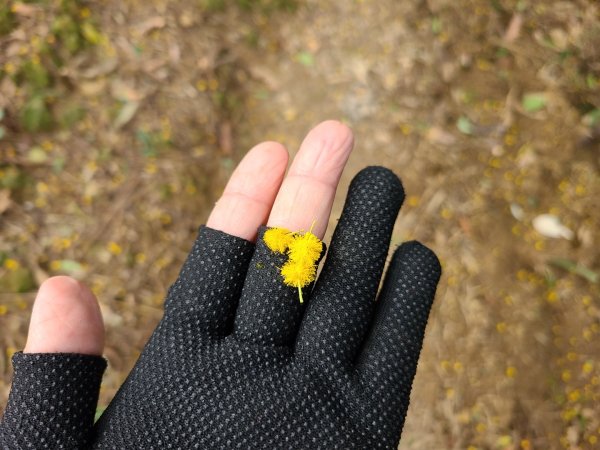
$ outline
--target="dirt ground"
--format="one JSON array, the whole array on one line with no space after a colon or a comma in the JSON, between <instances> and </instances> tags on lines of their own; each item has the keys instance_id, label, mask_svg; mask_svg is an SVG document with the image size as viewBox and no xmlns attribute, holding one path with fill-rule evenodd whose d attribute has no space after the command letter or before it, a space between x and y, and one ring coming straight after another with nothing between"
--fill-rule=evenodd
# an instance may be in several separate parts
<instances>
[{"instance_id":1,"label":"dirt ground","mask_svg":"<svg viewBox=\"0 0 600 450\"><path fill-rule=\"evenodd\" d=\"M356 146L338 192L329 234L340 212L346 188L353 174L366 165L385 165L401 176L408 195L393 237L393 245L415 237L436 250L445 270L430 319L400 449L600 449L600 207L600 6L594 0L354 0L350 1L236 0L158 1L7 0L0 7L0 402L5 403L11 376L10 355L23 346L30 309L37 286L50 275L68 274L89 283L101 302L108 335L106 356L110 362L101 393L100 410L110 401L159 318L166 289L173 281L195 234L240 158L255 143L269 138L283 142L293 154L306 131L322 119L344 119L355 130Z\"/></svg>"}]
</instances>

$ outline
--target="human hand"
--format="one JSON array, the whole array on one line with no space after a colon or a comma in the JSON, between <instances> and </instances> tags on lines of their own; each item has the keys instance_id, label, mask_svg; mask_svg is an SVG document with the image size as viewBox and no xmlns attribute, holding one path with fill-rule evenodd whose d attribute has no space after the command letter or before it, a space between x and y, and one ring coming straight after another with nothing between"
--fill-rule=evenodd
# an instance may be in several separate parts
<instances>
[{"instance_id":1,"label":"human hand","mask_svg":"<svg viewBox=\"0 0 600 450\"><path fill-rule=\"evenodd\" d=\"M304 304L299 304L297 291L283 284L278 269L286 258L270 251L260 238L252 244L262 224L307 231L314 221L313 234L323 238L337 184L353 143L351 132L338 122L325 122L309 132L284 181L287 153L279 143L265 143L253 148L239 165L210 216L165 303L165 313L136 366L94 429L92 423L104 361L100 357L103 345L103 328L96 301L86 287L65 277L53 278L41 287L35 304L25 352L15 355L15 380L0 432L0 443L7 448L312 448L391 448L397 445L408 403L424 330L440 271L434 254L418 243L406 243L395 252L378 300L374 302L388 249L393 225L404 195L400 181L385 168L368 168L354 179L322 272Z\"/></svg>"}]
</instances>

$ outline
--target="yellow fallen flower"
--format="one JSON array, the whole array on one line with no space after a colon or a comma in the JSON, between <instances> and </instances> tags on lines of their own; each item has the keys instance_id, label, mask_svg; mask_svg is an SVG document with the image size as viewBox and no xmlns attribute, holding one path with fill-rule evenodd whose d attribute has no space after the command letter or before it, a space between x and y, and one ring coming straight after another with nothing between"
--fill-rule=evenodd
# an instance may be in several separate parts
<instances>
[{"instance_id":1,"label":"yellow fallen flower","mask_svg":"<svg viewBox=\"0 0 600 450\"><path fill-rule=\"evenodd\" d=\"M264 234L263 239L268 248L273 251L279 253L287 253L288 259L280 270L284 284L298 288L300 303L303 303L302 289L315 280L316 274L316 265L322 250L322 242L310 231L304 233L298 232L292 232L284 228L277 228L268 229Z\"/></svg>"}]
</instances>

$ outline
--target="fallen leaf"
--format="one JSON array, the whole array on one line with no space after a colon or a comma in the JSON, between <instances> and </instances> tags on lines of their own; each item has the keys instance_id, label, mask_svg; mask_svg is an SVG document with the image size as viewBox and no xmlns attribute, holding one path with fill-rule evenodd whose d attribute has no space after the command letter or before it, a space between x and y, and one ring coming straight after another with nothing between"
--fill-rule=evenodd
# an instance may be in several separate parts
<instances>
[{"instance_id":1,"label":"fallen leaf","mask_svg":"<svg viewBox=\"0 0 600 450\"><path fill-rule=\"evenodd\" d=\"M39 10L40 12L40 7L20 2L14 2L10 7L12 12L17 15L25 17L33 17Z\"/></svg>"},{"instance_id":2,"label":"fallen leaf","mask_svg":"<svg viewBox=\"0 0 600 450\"><path fill-rule=\"evenodd\" d=\"M547 101L547 96L543 93L539 92L537 93L528 93L523 96L522 103L523 109L528 112L536 112L546 107Z\"/></svg>"},{"instance_id":3,"label":"fallen leaf","mask_svg":"<svg viewBox=\"0 0 600 450\"><path fill-rule=\"evenodd\" d=\"M85 96L95 96L101 94L106 88L107 83L105 79L101 78L98 79L81 81L78 86L79 91Z\"/></svg>"},{"instance_id":4,"label":"fallen leaf","mask_svg":"<svg viewBox=\"0 0 600 450\"><path fill-rule=\"evenodd\" d=\"M146 93L136 89L132 86L124 81L119 79L111 80L110 88L111 94L115 99L126 102L138 102L145 98Z\"/></svg>"},{"instance_id":5,"label":"fallen leaf","mask_svg":"<svg viewBox=\"0 0 600 450\"><path fill-rule=\"evenodd\" d=\"M100 63L89 68L82 70L71 70L78 78L82 78L89 79L109 74L117 68L119 60L115 57L116 58L102 58Z\"/></svg>"},{"instance_id":6,"label":"fallen leaf","mask_svg":"<svg viewBox=\"0 0 600 450\"><path fill-rule=\"evenodd\" d=\"M27 102L21 113L20 119L22 124L27 131L35 132L47 129L52 125L53 118L46 104L45 98L39 95L35 95Z\"/></svg>"},{"instance_id":7,"label":"fallen leaf","mask_svg":"<svg viewBox=\"0 0 600 450\"><path fill-rule=\"evenodd\" d=\"M523 22L523 16L519 13L513 15L507 28L504 35L504 41L507 43L511 43L516 40L519 36L522 28Z\"/></svg>"},{"instance_id":8,"label":"fallen leaf","mask_svg":"<svg viewBox=\"0 0 600 450\"><path fill-rule=\"evenodd\" d=\"M468 135L472 135L474 131L474 126L473 124L468 117L464 116L461 116L457 121L456 125L459 131L464 134Z\"/></svg>"},{"instance_id":9,"label":"fallen leaf","mask_svg":"<svg viewBox=\"0 0 600 450\"><path fill-rule=\"evenodd\" d=\"M281 88L281 82L277 74L273 72L273 68L268 66L263 66L258 64L254 64L249 68L251 76L262 82L270 89L274 91Z\"/></svg>"},{"instance_id":10,"label":"fallen leaf","mask_svg":"<svg viewBox=\"0 0 600 450\"><path fill-rule=\"evenodd\" d=\"M525 214L523 208L519 205L515 203L511 203L510 206L510 211L513 217L521 222L524 218Z\"/></svg>"},{"instance_id":11,"label":"fallen leaf","mask_svg":"<svg viewBox=\"0 0 600 450\"><path fill-rule=\"evenodd\" d=\"M304 51L300 52L296 55L296 60L301 64L307 67L311 67L314 66L315 60L314 55L309 52Z\"/></svg>"},{"instance_id":12,"label":"fallen leaf","mask_svg":"<svg viewBox=\"0 0 600 450\"><path fill-rule=\"evenodd\" d=\"M178 21L179 25L183 28L189 28L193 26L196 22L196 18L194 13L191 11L185 11L180 14Z\"/></svg>"},{"instance_id":13,"label":"fallen leaf","mask_svg":"<svg viewBox=\"0 0 600 450\"><path fill-rule=\"evenodd\" d=\"M551 41L558 50L563 51L567 50L569 46L569 36L567 32L562 29L558 28L553 28L549 33Z\"/></svg>"},{"instance_id":14,"label":"fallen leaf","mask_svg":"<svg viewBox=\"0 0 600 450\"><path fill-rule=\"evenodd\" d=\"M10 206L11 204L10 194L10 190L8 189L2 189L4 190L0 190L0 214L4 213Z\"/></svg>"},{"instance_id":15,"label":"fallen leaf","mask_svg":"<svg viewBox=\"0 0 600 450\"><path fill-rule=\"evenodd\" d=\"M118 129L124 126L132 120L139 108L140 104L139 102L128 102L123 105L120 111L113 123L114 128Z\"/></svg>"},{"instance_id":16,"label":"fallen leaf","mask_svg":"<svg viewBox=\"0 0 600 450\"><path fill-rule=\"evenodd\" d=\"M563 258L550 259L549 264L566 270L571 273L578 275L592 283L597 283L600 279L600 275L587 267L569 259Z\"/></svg>"},{"instance_id":17,"label":"fallen leaf","mask_svg":"<svg viewBox=\"0 0 600 450\"><path fill-rule=\"evenodd\" d=\"M553 238L564 238L570 240L574 238L574 233L567 227L562 224L557 216L550 214L543 214L533 218L532 224L535 230L543 236Z\"/></svg>"},{"instance_id":18,"label":"fallen leaf","mask_svg":"<svg viewBox=\"0 0 600 450\"><path fill-rule=\"evenodd\" d=\"M85 272L82 265L76 261L67 259L65 259L58 261L59 271L64 273L68 275L75 276L75 277L80 276Z\"/></svg>"},{"instance_id":19,"label":"fallen leaf","mask_svg":"<svg viewBox=\"0 0 600 450\"><path fill-rule=\"evenodd\" d=\"M12 271L6 272L0 279L0 292L13 293L20 293L32 291L36 287L34 278L31 272L26 267L20 267Z\"/></svg>"},{"instance_id":20,"label":"fallen leaf","mask_svg":"<svg viewBox=\"0 0 600 450\"><path fill-rule=\"evenodd\" d=\"M434 126L429 128L425 134L425 138L432 143L442 145L449 146L453 145L456 141L456 137L449 132L440 127Z\"/></svg>"},{"instance_id":21,"label":"fallen leaf","mask_svg":"<svg viewBox=\"0 0 600 450\"><path fill-rule=\"evenodd\" d=\"M39 146L35 146L30 149L27 155L27 160L32 163L36 164L40 164L46 162L48 158L48 156L46 152L40 147Z\"/></svg>"},{"instance_id":22,"label":"fallen leaf","mask_svg":"<svg viewBox=\"0 0 600 450\"><path fill-rule=\"evenodd\" d=\"M164 28L166 22L164 17L159 16L155 16L141 23L137 27L137 31L142 35L143 35L153 30L158 29Z\"/></svg>"},{"instance_id":23,"label":"fallen leaf","mask_svg":"<svg viewBox=\"0 0 600 450\"><path fill-rule=\"evenodd\" d=\"M230 121L224 121L219 125L218 132L218 138L219 144L222 154L229 156L233 153L233 146L232 127Z\"/></svg>"},{"instance_id":24,"label":"fallen leaf","mask_svg":"<svg viewBox=\"0 0 600 450\"><path fill-rule=\"evenodd\" d=\"M584 125L591 128L600 125L600 108L596 108L584 115L582 119Z\"/></svg>"},{"instance_id":25,"label":"fallen leaf","mask_svg":"<svg viewBox=\"0 0 600 450\"><path fill-rule=\"evenodd\" d=\"M174 65L178 64L181 58L181 50L180 46L176 43L173 43L169 46L168 55L170 63Z\"/></svg>"}]
</instances>

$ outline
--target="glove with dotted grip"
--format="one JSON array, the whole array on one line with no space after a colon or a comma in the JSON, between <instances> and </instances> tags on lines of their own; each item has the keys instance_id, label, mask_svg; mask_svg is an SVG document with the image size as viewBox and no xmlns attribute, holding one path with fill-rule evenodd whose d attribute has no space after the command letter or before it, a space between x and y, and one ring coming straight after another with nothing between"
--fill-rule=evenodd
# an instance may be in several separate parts
<instances>
[{"instance_id":1,"label":"glove with dotted grip","mask_svg":"<svg viewBox=\"0 0 600 450\"><path fill-rule=\"evenodd\" d=\"M324 266L315 284L304 289L304 303L300 303L297 289L283 284L280 270L287 256L272 252L263 241L264 228L260 229L257 244L202 226L192 250L165 302L165 313L128 378L97 423L91 425L104 361L101 357L77 355L15 355L15 380L0 431L2 448L87 448L106 449L231 448L358 449L397 448L429 312L440 275L440 264L431 250L416 242L405 243L395 250L381 289L377 295L395 219L405 195L399 179L387 169L372 166L360 172L351 183L344 210L335 231Z\"/></svg>"}]
</instances>

